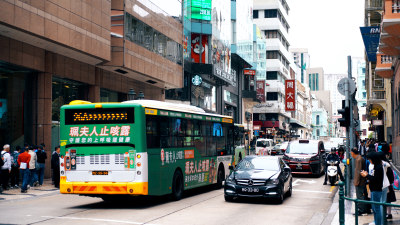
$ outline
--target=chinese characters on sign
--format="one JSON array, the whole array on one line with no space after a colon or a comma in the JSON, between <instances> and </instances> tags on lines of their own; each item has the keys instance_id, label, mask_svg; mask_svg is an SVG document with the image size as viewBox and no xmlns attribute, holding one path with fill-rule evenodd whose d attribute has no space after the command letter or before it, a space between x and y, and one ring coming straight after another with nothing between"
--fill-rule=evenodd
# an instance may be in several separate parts
<instances>
[{"instance_id":1,"label":"chinese characters on sign","mask_svg":"<svg viewBox=\"0 0 400 225\"><path fill-rule=\"evenodd\" d=\"M215 182L216 174L216 161L213 159L203 159L205 160L186 161L185 166L185 183L194 181L199 183L206 182L212 183Z\"/></svg>"},{"instance_id":2,"label":"chinese characters on sign","mask_svg":"<svg viewBox=\"0 0 400 225\"><path fill-rule=\"evenodd\" d=\"M285 83L285 111L294 111L296 110L295 93L295 80L286 80Z\"/></svg>"},{"instance_id":3,"label":"chinese characters on sign","mask_svg":"<svg viewBox=\"0 0 400 225\"><path fill-rule=\"evenodd\" d=\"M256 83L256 89L257 95L256 95L257 97L256 98L261 102L265 102L265 81L261 80L257 80Z\"/></svg>"},{"instance_id":4,"label":"chinese characters on sign","mask_svg":"<svg viewBox=\"0 0 400 225\"><path fill-rule=\"evenodd\" d=\"M96 125L90 128L86 126L80 127L76 126L74 127L70 127L69 140L70 143L77 143L75 144L82 143L126 143L131 141L129 136L130 132L130 126L106 126L97 128Z\"/></svg>"}]
</instances>

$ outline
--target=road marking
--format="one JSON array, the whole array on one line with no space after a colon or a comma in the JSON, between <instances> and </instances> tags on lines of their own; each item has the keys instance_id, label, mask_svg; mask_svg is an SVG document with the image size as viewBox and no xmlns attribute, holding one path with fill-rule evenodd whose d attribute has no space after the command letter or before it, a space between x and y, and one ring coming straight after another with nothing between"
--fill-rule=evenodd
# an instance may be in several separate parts
<instances>
[{"instance_id":1,"label":"road marking","mask_svg":"<svg viewBox=\"0 0 400 225\"><path fill-rule=\"evenodd\" d=\"M331 186L330 191L331 193L335 187L336 186Z\"/></svg>"},{"instance_id":2,"label":"road marking","mask_svg":"<svg viewBox=\"0 0 400 225\"><path fill-rule=\"evenodd\" d=\"M319 191L306 190L294 189L293 190L293 191L306 192L315 193L319 193L330 194L333 192Z\"/></svg>"},{"instance_id":3,"label":"road marking","mask_svg":"<svg viewBox=\"0 0 400 225\"><path fill-rule=\"evenodd\" d=\"M131 224L142 225L146 223L133 222L129 221L116 220L106 219L90 218L72 217L66 217L48 216L40 216L44 218L58 219L62 219L79 220L84 220L100 222L107 222L116 223Z\"/></svg>"},{"instance_id":4,"label":"road marking","mask_svg":"<svg viewBox=\"0 0 400 225\"><path fill-rule=\"evenodd\" d=\"M310 180L308 180L296 179L292 184L292 186L296 186L301 185L297 183L299 182L308 183L309 184L313 184L317 182L313 180L308 181Z\"/></svg>"}]
</instances>

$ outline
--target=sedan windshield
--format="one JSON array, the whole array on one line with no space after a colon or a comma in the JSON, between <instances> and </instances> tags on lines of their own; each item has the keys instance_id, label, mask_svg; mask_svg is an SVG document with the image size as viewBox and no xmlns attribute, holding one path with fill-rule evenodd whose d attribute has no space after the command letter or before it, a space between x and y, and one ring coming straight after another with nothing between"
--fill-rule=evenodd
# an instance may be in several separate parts
<instances>
[{"instance_id":1,"label":"sedan windshield","mask_svg":"<svg viewBox=\"0 0 400 225\"><path fill-rule=\"evenodd\" d=\"M318 146L317 144L307 143L290 143L287 148L286 153L297 154L317 154L318 152Z\"/></svg>"},{"instance_id":2,"label":"sedan windshield","mask_svg":"<svg viewBox=\"0 0 400 225\"><path fill-rule=\"evenodd\" d=\"M275 171L279 170L278 158L271 158L259 157L255 157L257 158L243 159L239 164L238 163L237 170L264 170Z\"/></svg>"}]
</instances>

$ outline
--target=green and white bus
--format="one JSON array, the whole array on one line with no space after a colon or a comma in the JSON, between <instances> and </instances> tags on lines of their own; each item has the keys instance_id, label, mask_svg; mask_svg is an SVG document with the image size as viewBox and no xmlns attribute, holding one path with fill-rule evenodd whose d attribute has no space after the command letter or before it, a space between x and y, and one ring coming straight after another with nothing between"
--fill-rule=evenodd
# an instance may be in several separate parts
<instances>
[{"instance_id":1,"label":"green and white bus","mask_svg":"<svg viewBox=\"0 0 400 225\"><path fill-rule=\"evenodd\" d=\"M134 196L145 195L157 196L170 194L174 199L178 200L182 197L183 191L206 185L214 184L221 186L222 182L229 173L229 165L238 161L240 156L244 157L244 148L239 148L235 158L235 149L234 136L236 132L232 117L208 113L197 107L150 100L136 100L119 103L93 103L77 100L61 107L60 138L61 153L60 168L60 192L66 194L77 194L97 197L101 197L106 200L115 195L130 195Z\"/></svg>"}]
</instances>

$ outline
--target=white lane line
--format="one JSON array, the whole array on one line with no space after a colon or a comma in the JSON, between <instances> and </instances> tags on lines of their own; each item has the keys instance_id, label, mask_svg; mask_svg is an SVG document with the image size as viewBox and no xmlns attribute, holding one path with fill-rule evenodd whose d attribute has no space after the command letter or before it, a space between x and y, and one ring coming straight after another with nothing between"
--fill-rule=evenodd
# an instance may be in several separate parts
<instances>
[{"instance_id":1,"label":"white lane line","mask_svg":"<svg viewBox=\"0 0 400 225\"><path fill-rule=\"evenodd\" d=\"M116 223L131 224L142 225L145 223L133 222L129 221L115 220L107 219L89 218L71 217L66 217L48 216L40 216L44 218L58 219L62 219L79 220L84 220L100 222L107 222Z\"/></svg>"},{"instance_id":2,"label":"white lane line","mask_svg":"<svg viewBox=\"0 0 400 225\"><path fill-rule=\"evenodd\" d=\"M332 192L323 191L319 191L305 190L297 189L293 189L293 191L303 192L318 193L331 194Z\"/></svg>"}]
</instances>

